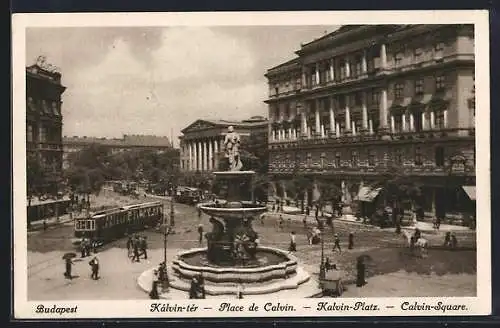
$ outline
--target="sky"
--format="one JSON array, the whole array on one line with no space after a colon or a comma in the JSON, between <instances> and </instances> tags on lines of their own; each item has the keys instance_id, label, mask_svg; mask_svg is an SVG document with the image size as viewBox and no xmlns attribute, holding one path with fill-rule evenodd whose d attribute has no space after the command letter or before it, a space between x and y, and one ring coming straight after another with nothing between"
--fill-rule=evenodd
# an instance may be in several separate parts
<instances>
[{"instance_id":1,"label":"sky","mask_svg":"<svg viewBox=\"0 0 500 328\"><path fill-rule=\"evenodd\" d=\"M309 42L335 30L339 26L241 26L189 27L80 27L28 28L26 32L26 66L32 65L40 55L46 56L47 62L59 68L62 74L62 82L67 88L62 97L63 125L63 135L74 136L120 137L124 134L143 134L173 137L174 144L178 146L178 138L181 130L197 119L216 119L241 120L256 115L268 116L264 101L268 93L267 81L264 75L268 69L294 57L301 44Z\"/></svg>"}]
</instances>

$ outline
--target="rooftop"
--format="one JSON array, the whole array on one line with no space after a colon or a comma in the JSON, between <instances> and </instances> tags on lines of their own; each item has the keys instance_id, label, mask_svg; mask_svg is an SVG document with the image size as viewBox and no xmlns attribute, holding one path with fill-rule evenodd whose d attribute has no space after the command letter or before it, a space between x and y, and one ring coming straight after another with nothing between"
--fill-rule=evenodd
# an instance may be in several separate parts
<instances>
[{"instance_id":1,"label":"rooftop","mask_svg":"<svg viewBox=\"0 0 500 328\"><path fill-rule=\"evenodd\" d=\"M108 146L125 147L170 147L172 146L171 142L169 138L165 136L145 135L124 135L123 138L119 138L89 137L85 136L81 137L77 136L69 137L65 136L63 139L63 144L79 144L83 145L90 144L94 143Z\"/></svg>"}]
</instances>

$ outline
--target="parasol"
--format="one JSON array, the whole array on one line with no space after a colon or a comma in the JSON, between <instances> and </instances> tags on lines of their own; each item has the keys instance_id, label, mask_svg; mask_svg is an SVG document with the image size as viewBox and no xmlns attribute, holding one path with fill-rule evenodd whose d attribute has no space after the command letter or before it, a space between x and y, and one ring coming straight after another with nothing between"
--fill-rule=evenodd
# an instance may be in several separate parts
<instances>
[{"instance_id":1,"label":"parasol","mask_svg":"<svg viewBox=\"0 0 500 328\"><path fill-rule=\"evenodd\" d=\"M65 253L62 258L64 260L71 259L77 256L76 253L70 252L69 253Z\"/></svg>"}]
</instances>

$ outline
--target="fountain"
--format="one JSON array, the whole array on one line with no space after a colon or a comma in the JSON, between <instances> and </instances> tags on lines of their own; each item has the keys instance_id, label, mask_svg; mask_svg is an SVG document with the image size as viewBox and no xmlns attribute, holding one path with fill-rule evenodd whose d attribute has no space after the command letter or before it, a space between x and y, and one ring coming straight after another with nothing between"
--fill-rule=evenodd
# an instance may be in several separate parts
<instances>
[{"instance_id":1,"label":"fountain","mask_svg":"<svg viewBox=\"0 0 500 328\"><path fill-rule=\"evenodd\" d=\"M240 136L229 127L224 144L228 167L227 171L215 172L215 191L219 199L211 202L199 204L199 209L210 217L210 222L213 226L212 231L206 234L207 247L179 252L171 265L171 270L174 274L170 282L170 287L178 290L189 291L191 278L200 276L204 278L206 295L213 296L234 295L236 290L235 284L242 284L246 295L265 295L274 294L278 297L281 291L294 291L292 295L299 297L310 297L318 293L317 283L311 280L309 274L298 265L297 258L285 251L276 248L259 245L258 235L252 227L252 220L267 211L267 207L256 203L252 190L254 171L243 171L239 152Z\"/></svg>"}]
</instances>

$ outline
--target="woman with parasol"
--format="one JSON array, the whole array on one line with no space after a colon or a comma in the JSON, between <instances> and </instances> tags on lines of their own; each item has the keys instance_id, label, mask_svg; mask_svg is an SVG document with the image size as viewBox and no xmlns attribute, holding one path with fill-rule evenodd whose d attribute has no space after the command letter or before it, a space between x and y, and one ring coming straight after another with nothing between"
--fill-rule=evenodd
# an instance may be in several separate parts
<instances>
[{"instance_id":1,"label":"woman with parasol","mask_svg":"<svg viewBox=\"0 0 500 328\"><path fill-rule=\"evenodd\" d=\"M71 252L63 255L62 259L65 260L65 269L66 269L64 273L65 278L70 279L72 279L72 275L71 274L73 262L72 263L72 258L76 257L76 254L72 252Z\"/></svg>"}]
</instances>

